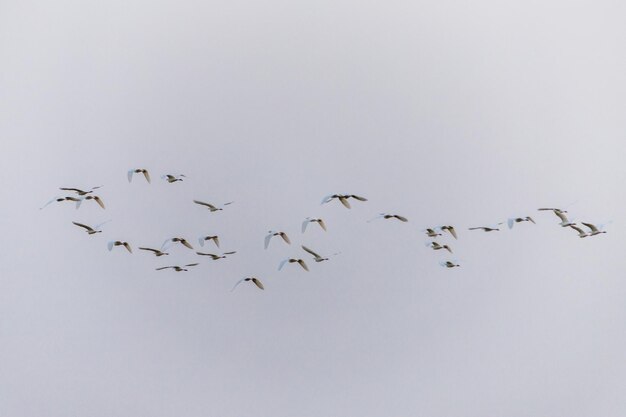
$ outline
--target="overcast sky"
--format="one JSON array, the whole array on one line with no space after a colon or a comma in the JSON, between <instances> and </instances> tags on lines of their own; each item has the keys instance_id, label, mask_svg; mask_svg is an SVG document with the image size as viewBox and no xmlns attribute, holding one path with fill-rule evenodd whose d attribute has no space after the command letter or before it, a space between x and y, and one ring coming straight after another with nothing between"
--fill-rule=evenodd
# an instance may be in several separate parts
<instances>
[{"instance_id":1,"label":"overcast sky","mask_svg":"<svg viewBox=\"0 0 626 417\"><path fill-rule=\"evenodd\" d=\"M620 1L310 1L112 1L0 1L0 161L2 165L0 267L0 415L13 417L210 416L230 417L421 416L443 417L526 416L626 416L626 272L624 214L626 173L626 6ZM219 234L223 251L237 250L233 257L212 262L181 246L159 259L136 247L159 247L166 238L183 235L194 245L201 234ZM564 207L577 222L608 223L607 234L581 239L549 212L537 212L541 206ZM107 210L88 200L77 211L70 202L39 208L66 187L97 187ZM425 248L424 227L455 224L460 238L442 237L455 255ZM537 220L493 233L466 230L528 214ZM346 192L368 197L348 211L336 201L320 206L325 194ZM262 240L269 229L287 231L292 245L274 239L266 251ZM316 263L298 247L302 243L325 255L342 252L328 262ZM303 235L299 225L306 216L324 217L328 232L314 225ZM277 272L279 262L289 256L306 257L310 273L292 264ZM214 214L192 203L192 199L233 204ZM94 225L110 219L101 233L89 237L71 221ZM382 211L405 215L410 222L367 221ZM230 292L234 282L247 275L259 276L266 290L245 284ZM153 184L138 177L128 184L128 168L149 168ZM135 253L106 249L110 239L129 240ZM187 273L154 268L201 261ZM158 177L169 172L188 175L183 182L167 184ZM457 259L462 267L445 270L439 261Z\"/></svg>"}]
</instances>

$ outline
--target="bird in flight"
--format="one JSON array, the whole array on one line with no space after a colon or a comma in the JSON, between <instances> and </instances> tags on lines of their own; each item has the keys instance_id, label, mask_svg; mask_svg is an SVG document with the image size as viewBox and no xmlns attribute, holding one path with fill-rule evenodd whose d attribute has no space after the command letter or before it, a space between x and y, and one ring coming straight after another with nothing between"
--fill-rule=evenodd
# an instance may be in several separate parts
<instances>
[{"instance_id":1,"label":"bird in flight","mask_svg":"<svg viewBox=\"0 0 626 417\"><path fill-rule=\"evenodd\" d=\"M535 223L535 221L529 216L525 216L527 217L521 217L509 218L507 222L508 224L509 229L513 229L511 228L516 224L514 223L526 222L528 221L533 223L534 225Z\"/></svg>"},{"instance_id":2,"label":"bird in flight","mask_svg":"<svg viewBox=\"0 0 626 417\"><path fill-rule=\"evenodd\" d=\"M428 229L423 230L429 238L430 237L442 236L442 234L441 233L437 233L435 229L431 228L426 228Z\"/></svg>"},{"instance_id":3,"label":"bird in flight","mask_svg":"<svg viewBox=\"0 0 626 417\"><path fill-rule=\"evenodd\" d=\"M578 232L578 236L581 238L587 237L590 236L590 233L586 232L582 229L574 225L572 225L568 226Z\"/></svg>"},{"instance_id":4,"label":"bird in flight","mask_svg":"<svg viewBox=\"0 0 626 417\"><path fill-rule=\"evenodd\" d=\"M82 197L80 201L77 204L77 209L82 203L82 201L87 200L92 200L96 202L102 209L105 209L105 207L104 203L100 197L96 195L87 195L86 197Z\"/></svg>"},{"instance_id":5,"label":"bird in flight","mask_svg":"<svg viewBox=\"0 0 626 417\"><path fill-rule=\"evenodd\" d=\"M219 248L219 238L217 235L213 236L207 236L202 236L198 238L198 239L200 246L204 246L205 242L205 241L210 240L214 241L215 245Z\"/></svg>"},{"instance_id":6,"label":"bird in flight","mask_svg":"<svg viewBox=\"0 0 626 417\"><path fill-rule=\"evenodd\" d=\"M324 197L324 198L321 203L322 204L328 203L334 199L338 199L346 208L350 209L351 207L350 203L348 201L349 198L353 198L359 201L367 201L367 199L363 197L357 195L351 194L334 194Z\"/></svg>"},{"instance_id":7,"label":"bird in flight","mask_svg":"<svg viewBox=\"0 0 626 417\"><path fill-rule=\"evenodd\" d=\"M304 233L309 223L317 223L325 232L327 229L324 220L320 218L315 218L307 217L302 223L301 229L303 234Z\"/></svg>"},{"instance_id":8,"label":"bird in flight","mask_svg":"<svg viewBox=\"0 0 626 417\"><path fill-rule=\"evenodd\" d=\"M103 230L99 230L100 226L111 221L112 220L108 220L93 227L93 228L87 225L73 221L72 223L77 226L84 228L89 235L90 235L103 232L101 231Z\"/></svg>"},{"instance_id":9,"label":"bird in flight","mask_svg":"<svg viewBox=\"0 0 626 417\"><path fill-rule=\"evenodd\" d=\"M280 271L287 263L298 263L304 270L308 272L309 270L304 260L295 258L287 258L280 262L278 270Z\"/></svg>"},{"instance_id":10,"label":"bird in flight","mask_svg":"<svg viewBox=\"0 0 626 417\"><path fill-rule=\"evenodd\" d=\"M384 213L380 213L379 215L372 219L368 220L368 222L375 221L373 220L380 219L396 219L401 221L402 222L408 222L407 218L403 216L395 214Z\"/></svg>"},{"instance_id":11,"label":"bird in flight","mask_svg":"<svg viewBox=\"0 0 626 417\"><path fill-rule=\"evenodd\" d=\"M192 264L187 264L182 267L180 266L174 265L176 266L168 266L156 268L157 271L161 270L170 269L170 268L175 270L177 272L184 272L188 271L187 267L191 267L199 265L199 263L190 263Z\"/></svg>"},{"instance_id":12,"label":"bird in flight","mask_svg":"<svg viewBox=\"0 0 626 417\"><path fill-rule=\"evenodd\" d=\"M224 209L222 207L218 207L209 203L204 202L197 200L193 200L193 202L199 205L206 207L212 212L218 211ZM233 201L225 203L221 206L224 206L229 205L233 203Z\"/></svg>"},{"instance_id":13,"label":"bird in flight","mask_svg":"<svg viewBox=\"0 0 626 417\"><path fill-rule=\"evenodd\" d=\"M448 245L441 245L438 243L434 241L430 242L429 241L426 245L434 250L438 250L445 249L450 253L452 253L452 251Z\"/></svg>"},{"instance_id":14,"label":"bird in flight","mask_svg":"<svg viewBox=\"0 0 626 417\"><path fill-rule=\"evenodd\" d=\"M161 250L167 249L166 248L166 244L168 248L169 247L168 243L179 243L190 249L194 249L192 245L185 239L180 237L173 237L175 238L166 239L163 244L161 248Z\"/></svg>"},{"instance_id":15,"label":"bird in flight","mask_svg":"<svg viewBox=\"0 0 626 417\"><path fill-rule=\"evenodd\" d=\"M231 292L235 290L242 282L251 282L256 285L259 289L264 290L264 287L262 283L258 278L254 277L244 277L235 284L231 290Z\"/></svg>"},{"instance_id":16,"label":"bird in flight","mask_svg":"<svg viewBox=\"0 0 626 417\"><path fill-rule=\"evenodd\" d=\"M123 246L128 252L132 254L132 250L130 245L129 243L125 241L121 241L117 240L118 241L110 241L107 246L109 251L111 251L114 247L119 246Z\"/></svg>"},{"instance_id":17,"label":"bird in flight","mask_svg":"<svg viewBox=\"0 0 626 417\"><path fill-rule=\"evenodd\" d=\"M148 183L151 183L151 181L149 173L147 169L143 168L134 168L136 169L132 169L128 170L127 174L127 178L129 183L132 181L133 175L134 174L139 174L139 173L143 174L145 178Z\"/></svg>"},{"instance_id":18,"label":"bird in flight","mask_svg":"<svg viewBox=\"0 0 626 417\"><path fill-rule=\"evenodd\" d=\"M500 229L496 227L493 227L484 226L480 227L474 227L467 229L470 230L482 230L485 232L499 231Z\"/></svg>"},{"instance_id":19,"label":"bird in flight","mask_svg":"<svg viewBox=\"0 0 626 417\"><path fill-rule=\"evenodd\" d=\"M589 236L593 236L604 233L608 233L605 231L601 229L603 229L603 225L597 226L596 225L589 223L581 222L581 224L582 224L590 229L590 231L588 234Z\"/></svg>"},{"instance_id":20,"label":"bird in flight","mask_svg":"<svg viewBox=\"0 0 626 417\"><path fill-rule=\"evenodd\" d=\"M448 268L460 267L460 265L451 261L445 261L440 263L441 266Z\"/></svg>"},{"instance_id":21,"label":"bird in flight","mask_svg":"<svg viewBox=\"0 0 626 417\"><path fill-rule=\"evenodd\" d=\"M71 201L76 203L76 208L80 207L81 200L82 202L81 198L77 198L72 196L57 196L52 199L45 204L44 206L40 207L40 210L46 207L52 203L55 202Z\"/></svg>"},{"instance_id":22,"label":"bird in flight","mask_svg":"<svg viewBox=\"0 0 626 417\"><path fill-rule=\"evenodd\" d=\"M88 191L85 191L77 188L73 188L61 187L58 189L65 191L74 191L77 195L82 196L86 195L90 193L93 193L93 191L102 187L103 186L97 186L92 188Z\"/></svg>"},{"instance_id":23,"label":"bird in flight","mask_svg":"<svg viewBox=\"0 0 626 417\"><path fill-rule=\"evenodd\" d=\"M264 241L264 245L265 249L267 249L269 245L271 238L275 236L280 236L287 244L291 244L291 242L287 234L281 231L272 231L270 230L266 236Z\"/></svg>"},{"instance_id":24,"label":"bird in flight","mask_svg":"<svg viewBox=\"0 0 626 417\"><path fill-rule=\"evenodd\" d=\"M151 248L143 247L139 247L140 250L148 251L153 252L156 257L165 256L165 255L169 255L169 253L163 252L160 250Z\"/></svg>"},{"instance_id":25,"label":"bird in flight","mask_svg":"<svg viewBox=\"0 0 626 417\"><path fill-rule=\"evenodd\" d=\"M187 177L183 174L174 175L172 174L166 174L161 177L161 178L165 180L169 183L173 183L178 181L182 181L184 180L182 179Z\"/></svg>"},{"instance_id":26,"label":"bird in flight","mask_svg":"<svg viewBox=\"0 0 626 417\"><path fill-rule=\"evenodd\" d=\"M222 253L222 255L211 254L211 253L196 252L197 255L206 256L207 256L211 257L212 260L216 260L223 259L227 257L227 255L235 254L237 252L235 251L229 251L231 252L226 252Z\"/></svg>"},{"instance_id":27,"label":"bird in flight","mask_svg":"<svg viewBox=\"0 0 626 417\"><path fill-rule=\"evenodd\" d=\"M458 239L458 237L455 230L453 226L447 225L445 225L440 227L440 230L449 232L455 239ZM431 230L433 229L428 229Z\"/></svg>"},{"instance_id":28,"label":"bird in flight","mask_svg":"<svg viewBox=\"0 0 626 417\"><path fill-rule=\"evenodd\" d=\"M325 261L330 259L327 257L323 257L314 251L307 247L303 245L302 244L302 249L310 254L314 257L314 261L316 262L320 262ZM331 256L339 255L338 254L340 253L336 253Z\"/></svg>"}]
</instances>

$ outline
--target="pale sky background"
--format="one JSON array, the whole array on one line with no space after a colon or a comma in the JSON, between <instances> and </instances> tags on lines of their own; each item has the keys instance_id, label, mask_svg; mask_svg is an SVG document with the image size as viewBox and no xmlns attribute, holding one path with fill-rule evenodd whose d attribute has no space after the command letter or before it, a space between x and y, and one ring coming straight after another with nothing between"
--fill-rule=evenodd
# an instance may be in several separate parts
<instances>
[{"instance_id":1,"label":"pale sky background","mask_svg":"<svg viewBox=\"0 0 626 417\"><path fill-rule=\"evenodd\" d=\"M626 130L626 5L620 1L389 1L112 1L0 1L0 161L2 166L0 268L0 417L218 416L223 417L428 416L436 417L533 416L626 416L626 234L624 230ZM174 246L168 258L105 249L110 238L157 247L167 238L181 234L197 245L199 234L219 233L223 250L238 250L230 259L203 263L187 274L153 269L197 260L190 250ZM458 226L459 241L446 237L463 267L447 270L437 264L447 256L424 247L423 228L447 223ZM536 211L538 206L566 206L574 219L609 224L607 234L585 239L559 226L553 213ZM56 188L98 186L106 211L88 201L77 211L68 203L37 209L60 191ZM343 253L304 272L292 264L278 273L278 263L286 256L303 256L302 242L324 254ZM532 215L538 222L495 233L467 232L466 227L495 223L515 215ZM322 196L339 191L369 197L348 211L337 202L320 207ZM276 240L263 251L263 239L268 229L284 229L294 241L290 247ZM262 278L266 291L243 285L231 293L232 284L249 273ZM383 210L406 215L410 223L365 221ZM302 236L299 223L307 216L323 216L330 230L312 227ZM148 167L154 182L126 181L127 169ZM90 237L70 221L94 224L111 219L101 234ZM220 213L209 213L191 201L237 202ZM187 174L185 182L168 185L158 178L169 171Z\"/></svg>"}]
</instances>

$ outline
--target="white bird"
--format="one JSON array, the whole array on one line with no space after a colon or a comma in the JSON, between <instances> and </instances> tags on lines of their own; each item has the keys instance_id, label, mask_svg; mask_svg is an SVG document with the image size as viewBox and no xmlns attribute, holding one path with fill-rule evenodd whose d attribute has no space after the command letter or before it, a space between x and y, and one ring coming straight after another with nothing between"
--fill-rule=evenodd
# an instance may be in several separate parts
<instances>
[{"instance_id":1,"label":"white bird","mask_svg":"<svg viewBox=\"0 0 626 417\"><path fill-rule=\"evenodd\" d=\"M270 230L265 238L264 242L264 246L266 250L267 249L269 245L270 241L273 236L280 236L287 244L291 244L290 240L286 233L279 231L275 232Z\"/></svg>"},{"instance_id":2,"label":"white bird","mask_svg":"<svg viewBox=\"0 0 626 417\"><path fill-rule=\"evenodd\" d=\"M407 218L400 215L394 214L384 213L380 213L378 216L372 219L368 220L368 222L370 222L377 219L395 219L399 220L403 222L408 222Z\"/></svg>"},{"instance_id":3,"label":"white bird","mask_svg":"<svg viewBox=\"0 0 626 417\"><path fill-rule=\"evenodd\" d=\"M132 250L130 245L129 243L125 241L121 241L117 240L118 241L112 241L108 242L107 246L109 251L110 251L114 248L113 247L119 246L123 246L128 252L132 254Z\"/></svg>"},{"instance_id":4,"label":"white bird","mask_svg":"<svg viewBox=\"0 0 626 417\"><path fill-rule=\"evenodd\" d=\"M81 201L77 202L77 208L81 205L82 201L86 200L92 200L96 202L102 209L105 209L105 207L104 203L100 197L96 195L87 195L86 197L82 197L81 200Z\"/></svg>"},{"instance_id":5,"label":"white bird","mask_svg":"<svg viewBox=\"0 0 626 417\"><path fill-rule=\"evenodd\" d=\"M346 208L350 209L351 207L348 201L349 198L353 198L360 201L367 201L367 199L363 197L357 195L351 194L333 194L327 196L322 200L321 204L324 204L329 202L334 199L338 199Z\"/></svg>"},{"instance_id":6,"label":"white bird","mask_svg":"<svg viewBox=\"0 0 626 417\"><path fill-rule=\"evenodd\" d=\"M180 243L186 247L193 250L194 249L193 247L186 239L178 237L173 237L175 238L166 239L163 244L161 248L161 250L167 249L166 248L167 243Z\"/></svg>"},{"instance_id":7,"label":"white bird","mask_svg":"<svg viewBox=\"0 0 626 417\"><path fill-rule=\"evenodd\" d=\"M539 208L538 211L552 211L556 213L558 212L563 213L568 213L566 212L568 211L557 208Z\"/></svg>"},{"instance_id":8,"label":"white bird","mask_svg":"<svg viewBox=\"0 0 626 417\"><path fill-rule=\"evenodd\" d=\"M441 245L438 243L434 241L430 242L429 242L425 245L435 250L437 250L446 249L449 253L453 253L449 246L447 245Z\"/></svg>"},{"instance_id":9,"label":"white bird","mask_svg":"<svg viewBox=\"0 0 626 417\"><path fill-rule=\"evenodd\" d=\"M45 204L44 206L40 207L40 210L46 207L52 203L55 202L71 201L76 203L76 208L80 207L81 200L82 202L81 198L77 198L72 196L57 196L52 199Z\"/></svg>"},{"instance_id":10,"label":"white bird","mask_svg":"<svg viewBox=\"0 0 626 417\"><path fill-rule=\"evenodd\" d=\"M235 254L237 252L235 251L231 251L229 252L225 252L221 254L223 255L217 255L209 253L197 252L196 253L197 255L208 256L209 256L213 259L211 260L216 260L223 259L227 257L227 255Z\"/></svg>"},{"instance_id":11,"label":"white bird","mask_svg":"<svg viewBox=\"0 0 626 417\"><path fill-rule=\"evenodd\" d=\"M571 226L577 224L574 222L569 220L565 214L561 211L553 211L555 215L561 219L561 223L559 224L563 227L566 227Z\"/></svg>"},{"instance_id":12,"label":"white bird","mask_svg":"<svg viewBox=\"0 0 626 417\"><path fill-rule=\"evenodd\" d=\"M149 173L147 169L143 168L134 168L136 169L132 169L128 170L127 175L128 180L129 184L132 180L133 176L135 173L139 174L139 173L143 174L145 178L148 183L151 183L151 181Z\"/></svg>"},{"instance_id":13,"label":"white bird","mask_svg":"<svg viewBox=\"0 0 626 417\"><path fill-rule=\"evenodd\" d=\"M74 191L77 195L82 196L86 195L90 193L93 193L93 191L102 187L103 186L97 186L92 188L88 191L86 191L76 188L61 187L58 189L65 191Z\"/></svg>"},{"instance_id":14,"label":"white bird","mask_svg":"<svg viewBox=\"0 0 626 417\"><path fill-rule=\"evenodd\" d=\"M235 284L231 290L231 292L234 291L237 286L243 282L251 282L255 284L259 289L264 290L264 287L262 283L258 278L254 277L245 277L240 280Z\"/></svg>"},{"instance_id":15,"label":"white bird","mask_svg":"<svg viewBox=\"0 0 626 417\"><path fill-rule=\"evenodd\" d=\"M107 223L111 221L112 220L108 220L108 221L103 222L93 227L93 228L87 225L73 221L72 223L77 226L84 228L89 235L102 232L102 230L99 230L100 226Z\"/></svg>"},{"instance_id":16,"label":"white bird","mask_svg":"<svg viewBox=\"0 0 626 417\"><path fill-rule=\"evenodd\" d=\"M325 261L330 259L327 257L323 257L314 251L307 247L303 245L302 244L302 249L310 254L314 257L314 261L316 262L320 262ZM334 256L340 254L340 252L336 253L335 253L331 256Z\"/></svg>"},{"instance_id":17,"label":"white bird","mask_svg":"<svg viewBox=\"0 0 626 417\"><path fill-rule=\"evenodd\" d=\"M605 231L601 229L603 229L603 225L599 225L597 226L593 224L589 223L581 222L581 224L582 224L590 229L589 236L593 236L604 233L608 233Z\"/></svg>"},{"instance_id":18,"label":"white bird","mask_svg":"<svg viewBox=\"0 0 626 417\"><path fill-rule=\"evenodd\" d=\"M293 258L288 258L280 262L278 270L281 271L285 264L290 263L298 263L304 270L308 272L309 271L308 267L304 261L305 260Z\"/></svg>"},{"instance_id":19,"label":"white bird","mask_svg":"<svg viewBox=\"0 0 626 417\"><path fill-rule=\"evenodd\" d=\"M176 175L170 174L166 174L160 177L165 180L169 183L173 183L179 181L183 181L183 179L181 178L186 178L186 176L182 174Z\"/></svg>"},{"instance_id":20,"label":"white bird","mask_svg":"<svg viewBox=\"0 0 626 417\"><path fill-rule=\"evenodd\" d=\"M492 227L485 226L481 226L483 227L474 227L467 229L470 230L482 230L485 232L499 231L500 229L496 227L490 226Z\"/></svg>"},{"instance_id":21,"label":"white bird","mask_svg":"<svg viewBox=\"0 0 626 417\"><path fill-rule=\"evenodd\" d=\"M449 268L460 267L460 264L455 263L451 261L442 261L441 263L440 261L440 265L444 267Z\"/></svg>"},{"instance_id":22,"label":"white bird","mask_svg":"<svg viewBox=\"0 0 626 417\"><path fill-rule=\"evenodd\" d=\"M574 225L570 225L569 227L570 227L578 232L578 236L581 238L582 238L590 236L591 235L580 228Z\"/></svg>"},{"instance_id":23,"label":"white bird","mask_svg":"<svg viewBox=\"0 0 626 417\"><path fill-rule=\"evenodd\" d=\"M217 235L213 236L207 236L209 235L205 236L202 236L198 238L198 240L200 244L200 246L204 246L205 242L205 241L210 240L214 241L215 245L219 248L220 244L219 243L219 238Z\"/></svg>"},{"instance_id":24,"label":"white bird","mask_svg":"<svg viewBox=\"0 0 626 417\"><path fill-rule=\"evenodd\" d=\"M224 209L222 207L218 207L209 203L204 202L197 200L193 200L193 202L199 205L206 207L212 212L218 211ZM233 201L225 203L224 202L223 206L229 205L233 203Z\"/></svg>"},{"instance_id":25,"label":"white bird","mask_svg":"<svg viewBox=\"0 0 626 417\"><path fill-rule=\"evenodd\" d=\"M453 226L449 225L443 225L445 226L440 226L440 230L449 232L455 239L458 239L458 237L455 230Z\"/></svg>"},{"instance_id":26,"label":"white bird","mask_svg":"<svg viewBox=\"0 0 626 417\"><path fill-rule=\"evenodd\" d=\"M319 224L320 227L325 231L327 230L326 226L322 218L315 218L307 217L302 223L301 229L303 234L304 233L308 225L308 224L313 222Z\"/></svg>"},{"instance_id":27,"label":"white bird","mask_svg":"<svg viewBox=\"0 0 626 417\"><path fill-rule=\"evenodd\" d=\"M509 229L513 229L512 228L516 222L517 223L529 221L535 224L535 221L529 216L525 216L527 217L521 217L509 218L507 222L508 224Z\"/></svg>"},{"instance_id":28,"label":"white bird","mask_svg":"<svg viewBox=\"0 0 626 417\"><path fill-rule=\"evenodd\" d=\"M426 236L431 237L442 236L442 234L441 233L437 233L435 229L431 228L428 228L422 231L428 235Z\"/></svg>"},{"instance_id":29,"label":"white bird","mask_svg":"<svg viewBox=\"0 0 626 417\"><path fill-rule=\"evenodd\" d=\"M187 264L182 267L180 266L174 265L176 266L168 266L157 268L156 269L157 271L172 268L170 269L174 269L177 272L185 271L185 272L189 270L185 268L187 267L191 267L196 266L200 263L190 263L192 264Z\"/></svg>"},{"instance_id":30,"label":"white bird","mask_svg":"<svg viewBox=\"0 0 626 417\"><path fill-rule=\"evenodd\" d=\"M169 253L163 252L160 250L154 249L152 248L142 247L137 248L141 250L149 251L153 252L156 257L165 256L165 255L169 255Z\"/></svg>"}]
</instances>

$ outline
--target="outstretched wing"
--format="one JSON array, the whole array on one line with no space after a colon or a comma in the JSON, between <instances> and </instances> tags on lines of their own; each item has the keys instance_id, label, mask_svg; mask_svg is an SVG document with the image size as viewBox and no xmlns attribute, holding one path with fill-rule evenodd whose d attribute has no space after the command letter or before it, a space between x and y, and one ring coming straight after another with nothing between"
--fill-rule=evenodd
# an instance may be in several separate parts
<instances>
[{"instance_id":1,"label":"outstretched wing","mask_svg":"<svg viewBox=\"0 0 626 417\"><path fill-rule=\"evenodd\" d=\"M326 225L325 224L323 220L323 219L320 218L318 222L318 223L323 230L326 231L327 231Z\"/></svg>"},{"instance_id":2,"label":"outstretched wing","mask_svg":"<svg viewBox=\"0 0 626 417\"><path fill-rule=\"evenodd\" d=\"M134 173L134 169L129 169L127 173L127 177L129 184L132 180L133 174Z\"/></svg>"},{"instance_id":3,"label":"outstretched wing","mask_svg":"<svg viewBox=\"0 0 626 417\"><path fill-rule=\"evenodd\" d=\"M291 244L291 242L289 238L286 233L282 232L280 235L286 243Z\"/></svg>"},{"instance_id":4,"label":"outstretched wing","mask_svg":"<svg viewBox=\"0 0 626 417\"><path fill-rule=\"evenodd\" d=\"M311 220L307 219L302 222L301 230L303 234L304 233L305 233L306 228L310 221Z\"/></svg>"},{"instance_id":5,"label":"outstretched wing","mask_svg":"<svg viewBox=\"0 0 626 417\"><path fill-rule=\"evenodd\" d=\"M302 249L312 255L317 258L321 258L321 256L312 250L303 245L302 244Z\"/></svg>"},{"instance_id":6,"label":"outstretched wing","mask_svg":"<svg viewBox=\"0 0 626 417\"><path fill-rule=\"evenodd\" d=\"M88 231L94 231L94 229L89 226L79 223L72 221L73 224L77 226L81 227L87 230Z\"/></svg>"},{"instance_id":7,"label":"outstretched wing","mask_svg":"<svg viewBox=\"0 0 626 417\"><path fill-rule=\"evenodd\" d=\"M281 271L282 269L285 265L285 264L289 262L289 259L284 259L286 260L282 260L279 265L278 270Z\"/></svg>"},{"instance_id":8,"label":"outstretched wing","mask_svg":"<svg viewBox=\"0 0 626 417\"><path fill-rule=\"evenodd\" d=\"M308 273L309 269L305 262L301 259L300 259L297 261L300 266L306 271L307 271Z\"/></svg>"},{"instance_id":9,"label":"outstretched wing","mask_svg":"<svg viewBox=\"0 0 626 417\"><path fill-rule=\"evenodd\" d=\"M148 183L152 183L151 182L150 176L148 171L144 169L143 174Z\"/></svg>"},{"instance_id":10,"label":"outstretched wing","mask_svg":"<svg viewBox=\"0 0 626 417\"><path fill-rule=\"evenodd\" d=\"M270 233L265 237L264 242L264 248L267 249L269 245L271 239L273 235L273 233Z\"/></svg>"}]
</instances>

